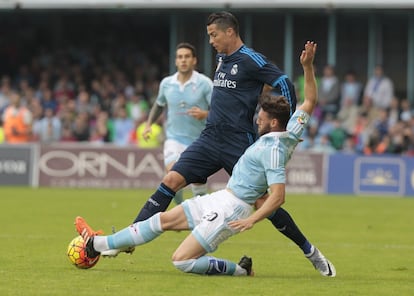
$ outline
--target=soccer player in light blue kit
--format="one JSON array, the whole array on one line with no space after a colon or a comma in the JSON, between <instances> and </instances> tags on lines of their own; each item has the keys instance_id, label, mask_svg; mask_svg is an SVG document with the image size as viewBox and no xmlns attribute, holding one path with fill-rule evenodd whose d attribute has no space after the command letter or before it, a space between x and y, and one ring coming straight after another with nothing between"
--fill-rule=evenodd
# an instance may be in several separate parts
<instances>
[{"instance_id":1,"label":"soccer player in light blue kit","mask_svg":"<svg viewBox=\"0 0 414 296\"><path fill-rule=\"evenodd\" d=\"M143 134L144 139L148 137L151 132L151 126L159 117L167 106L168 113L164 127L166 132L166 140L164 144L164 164L167 173L171 168L185 149L200 136L201 132L205 127L211 100L211 95L213 88L213 83L208 77L196 71L195 67L197 63L196 51L194 46L188 43L179 43L176 48L176 53L175 64L177 68L177 72L170 76L166 77L161 81L158 96L150 112ZM207 194L207 184L196 183L198 184L191 184L193 196ZM183 201L183 193L181 189L175 195L174 200L178 205Z\"/></svg>"},{"instance_id":2,"label":"soccer player in light blue kit","mask_svg":"<svg viewBox=\"0 0 414 296\"><path fill-rule=\"evenodd\" d=\"M166 212L158 213L144 221L137 222L115 234L108 236L100 236L80 217L76 218L76 228L86 241L88 257L94 257L117 249L144 244L154 239L167 230L183 230L192 229L192 231L173 254L172 260L174 265L183 272L212 275L253 275L251 258L244 256L238 264L229 260L206 255L216 250L219 244L238 232L250 229L258 222L268 217L284 203L285 199L286 166L309 120L317 101L317 90L313 67L313 63L316 47L315 42L307 42L300 56L300 61L303 67L305 79L305 101L290 117L290 105L284 96L263 95L260 100L260 109L257 121L260 138L247 149L236 164L226 188L207 195L194 197ZM316 249L318 253L328 264L326 276L334 277L336 273L334 266ZM255 203L258 209L253 211Z\"/></svg>"}]
</instances>

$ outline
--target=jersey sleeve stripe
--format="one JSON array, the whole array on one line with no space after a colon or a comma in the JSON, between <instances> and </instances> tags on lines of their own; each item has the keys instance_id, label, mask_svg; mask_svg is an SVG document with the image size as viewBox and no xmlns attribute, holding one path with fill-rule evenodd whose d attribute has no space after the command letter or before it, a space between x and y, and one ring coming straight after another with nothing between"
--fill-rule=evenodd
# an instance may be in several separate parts
<instances>
[{"instance_id":1,"label":"jersey sleeve stripe","mask_svg":"<svg viewBox=\"0 0 414 296\"><path fill-rule=\"evenodd\" d=\"M271 150L271 158L270 162L271 164L271 168L274 169L278 167L280 159L279 161L279 157L278 152L276 148L277 147L272 147Z\"/></svg>"},{"instance_id":2,"label":"jersey sleeve stripe","mask_svg":"<svg viewBox=\"0 0 414 296\"><path fill-rule=\"evenodd\" d=\"M280 85L281 90L281 94L286 97L289 103L291 108L290 115L292 115L293 110L291 94L289 88L289 84L288 86L287 79L288 79L287 75L283 75L277 79L272 86L275 87L278 85Z\"/></svg>"},{"instance_id":3,"label":"jersey sleeve stripe","mask_svg":"<svg viewBox=\"0 0 414 296\"><path fill-rule=\"evenodd\" d=\"M261 67L263 67L266 63L266 62L261 55L260 55L245 47L241 49L240 52L246 54L250 57Z\"/></svg>"}]
</instances>

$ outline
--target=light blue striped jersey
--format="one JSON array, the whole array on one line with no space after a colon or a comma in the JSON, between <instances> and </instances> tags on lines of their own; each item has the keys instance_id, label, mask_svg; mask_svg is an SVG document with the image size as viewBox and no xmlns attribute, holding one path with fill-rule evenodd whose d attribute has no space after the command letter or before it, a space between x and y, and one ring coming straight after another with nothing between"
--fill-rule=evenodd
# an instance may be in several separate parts
<instances>
[{"instance_id":1,"label":"light blue striped jersey","mask_svg":"<svg viewBox=\"0 0 414 296\"><path fill-rule=\"evenodd\" d=\"M257 141L248 148L235 165L232 175L229 180L227 186L237 197L250 204L252 204L259 198L265 194L270 185L284 183L286 182L286 165L299 141L304 129L310 118L308 114L301 110L297 110L290 119L287 126L287 131L283 132L271 132L261 136Z\"/></svg>"},{"instance_id":2,"label":"light blue striped jersey","mask_svg":"<svg viewBox=\"0 0 414 296\"><path fill-rule=\"evenodd\" d=\"M191 78L185 84L181 84L178 80L178 72L161 80L158 96L156 102L159 106L167 107L167 120L164 126L166 133L166 138L175 140L180 143L186 145L190 145L194 140L198 138L206 123L206 120L198 120L186 113L189 108L198 107L204 110L208 110L210 105L213 85L211 80L206 76L194 70Z\"/></svg>"}]
</instances>

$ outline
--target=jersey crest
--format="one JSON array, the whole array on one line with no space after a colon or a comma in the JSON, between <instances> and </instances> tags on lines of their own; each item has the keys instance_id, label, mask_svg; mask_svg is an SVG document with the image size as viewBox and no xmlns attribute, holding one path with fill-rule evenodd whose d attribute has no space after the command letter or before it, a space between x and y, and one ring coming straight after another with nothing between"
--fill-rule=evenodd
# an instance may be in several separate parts
<instances>
[{"instance_id":1,"label":"jersey crest","mask_svg":"<svg viewBox=\"0 0 414 296\"><path fill-rule=\"evenodd\" d=\"M236 75L238 72L238 65L236 64L235 63L232 67L231 71L230 72L231 75Z\"/></svg>"}]
</instances>

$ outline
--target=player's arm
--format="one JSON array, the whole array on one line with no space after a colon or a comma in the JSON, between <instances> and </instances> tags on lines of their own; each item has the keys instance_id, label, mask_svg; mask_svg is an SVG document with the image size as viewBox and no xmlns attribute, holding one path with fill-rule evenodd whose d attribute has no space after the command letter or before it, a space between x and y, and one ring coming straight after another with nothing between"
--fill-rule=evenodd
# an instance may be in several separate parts
<instances>
[{"instance_id":1,"label":"player's arm","mask_svg":"<svg viewBox=\"0 0 414 296\"><path fill-rule=\"evenodd\" d=\"M258 222L268 217L285 202L285 183L278 183L270 185L270 193L268 197L264 201L260 208L247 218L233 221L229 222L229 226L237 230L242 231L247 230L251 228Z\"/></svg>"},{"instance_id":2,"label":"player's arm","mask_svg":"<svg viewBox=\"0 0 414 296\"><path fill-rule=\"evenodd\" d=\"M159 117L163 112L164 111L164 107L160 105L155 102L152 107L149 114L146 124L145 128L142 134L143 137L146 141L149 137L149 135L152 131L151 126Z\"/></svg>"},{"instance_id":3,"label":"player's arm","mask_svg":"<svg viewBox=\"0 0 414 296\"><path fill-rule=\"evenodd\" d=\"M151 126L159 117L163 112L164 111L164 107L160 105L156 102L155 102L152 107L150 111L149 116L147 120L147 125Z\"/></svg>"},{"instance_id":4,"label":"player's arm","mask_svg":"<svg viewBox=\"0 0 414 296\"><path fill-rule=\"evenodd\" d=\"M314 72L313 63L317 45L316 43L308 41L305 45L305 47L301 54L300 59L304 73L304 103L297 108L304 111L308 114L311 115L316 105L318 96L316 80Z\"/></svg>"}]
</instances>

